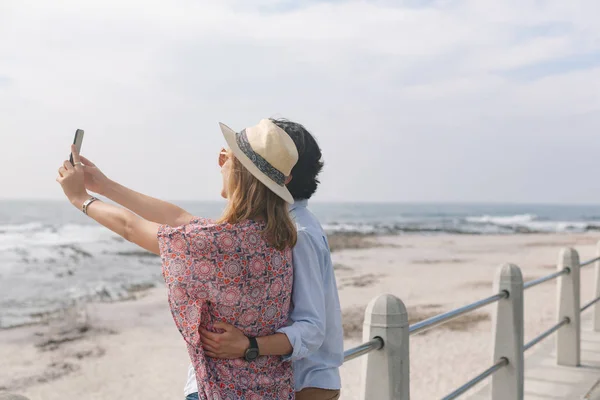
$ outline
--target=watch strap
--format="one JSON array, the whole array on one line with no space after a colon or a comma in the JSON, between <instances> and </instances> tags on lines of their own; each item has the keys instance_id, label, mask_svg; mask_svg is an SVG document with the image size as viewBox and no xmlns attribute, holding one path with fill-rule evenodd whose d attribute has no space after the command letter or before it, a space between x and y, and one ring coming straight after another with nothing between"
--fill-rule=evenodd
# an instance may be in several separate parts
<instances>
[{"instance_id":1,"label":"watch strap","mask_svg":"<svg viewBox=\"0 0 600 400\"><path fill-rule=\"evenodd\" d=\"M258 350L258 343L255 337L248 337L249 341L250 341L250 345L249 349L254 349Z\"/></svg>"},{"instance_id":2,"label":"watch strap","mask_svg":"<svg viewBox=\"0 0 600 400\"><path fill-rule=\"evenodd\" d=\"M98 198L92 196L89 198L83 203L82 207L82 211L86 216L87 214L87 209L91 203L98 200Z\"/></svg>"},{"instance_id":3,"label":"watch strap","mask_svg":"<svg viewBox=\"0 0 600 400\"><path fill-rule=\"evenodd\" d=\"M246 351L244 357L246 361L251 362L258 358L259 354L258 342L257 342L256 338L252 337L248 337L248 339L250 343L250 345Z\"/></svg>"}]
</instances>

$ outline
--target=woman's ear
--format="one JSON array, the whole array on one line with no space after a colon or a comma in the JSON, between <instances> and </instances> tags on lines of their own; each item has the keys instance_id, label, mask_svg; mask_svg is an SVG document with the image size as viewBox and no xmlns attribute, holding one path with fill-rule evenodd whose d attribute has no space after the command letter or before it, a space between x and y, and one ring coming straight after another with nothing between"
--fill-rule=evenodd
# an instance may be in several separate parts
<instances>
[{"instance_id":1,"label":"woman's ear","mask_svg":"<svg viewBox=\"0 0 600 400\"><path fill-rule=\"evenodd\" d=\"M286 178L285 182L285 185L289 184L292 180L292 175L290 175Z\"/></svg>"}]
</instances>

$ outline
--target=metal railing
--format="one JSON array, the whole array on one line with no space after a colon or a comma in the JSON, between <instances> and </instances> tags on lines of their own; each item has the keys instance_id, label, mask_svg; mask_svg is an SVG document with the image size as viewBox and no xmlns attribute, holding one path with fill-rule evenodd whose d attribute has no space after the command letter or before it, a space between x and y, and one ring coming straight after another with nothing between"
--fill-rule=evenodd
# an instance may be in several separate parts
<instances>
[{"instance_id":1,"label":"metal railing","mask_svg":"<svg viewBox=\"0 0 600 400\"><path fill-rule=\"evenodd\" d=\"M600 261L600 256L598 257L597 257L587 261L580 264L580 268L587 267L585 266L591 265L596 262L599 261Z\"/></svg>"},{"instance_id":2,"label":"metal railing","mask_svg":"<svg viewBox=\"0 0 600 400\"><path fill-rule=\"evenodd\" d=\"M352 348L344 352L344 362L352 360L368 353L372 351L381 349L384 345L383 339L379 337L375 337L375 338L369 341L354 348Z\"/></svg>"},{"instance_id":3,"label":"metal railing","mask_svg":"<svg viewBox=\"0 0 600 400\"><path fill-rule=\"evenodd\" d=\"M430 318L419 322L410 326L409 331L410 334L417 334L448 322L465 314L483 307L505 298L509 297L508 291L503 291L490 297L489 297L439 315Z\"/></svg>"},{"instance_id":4,"label":"metal railing","mask_svg":"<svg viewBox=\"0 0 600 400\"><path fill-rule=\"evenodd\" d=\"M553 274L530 281L524 283L523 288L525 290L546 282L556 278L562 275L566 275L570 273L570 269L568 268L564 268L564 269Z\"/></svg>"},{"instance_id":5,"label":"metal railing","mask_svg":"<svg viewBox=\"0 0 600 400\"><path fill-rule=\"evenodd\" d=\"M598 297L594 299L585 304L581 309L581 311L582 313L588 309L590 307L599 301L600 301L600 297Z\"/></svg>"},{"instance_id":6,"label":"metal railing","mask_svg":"<svg viewBox=\"0 0 600 400\"><path fill-rule=\"evenodd\" d=\"M487 378L499 370L503 367L509 364L508 358L502 357L496 363L474 378L469 381L465 384L443 398L442 400L448 400L455 399L469 390L473 387Z\"/></svg>"},{"instance_id":7,"label":"metal railing","mask_svg":"<svg viewBox=\"0 0 600 400\"><path fill-rule=\"evenodd\" d=\"M559 329L563 326L570 323L570 318L566 317L552 327L536 337L526 344L524 346L524 351L528 350L548 337Z\"/></svg>"},{"instance_id":8,"label":"metal railing","mask_svg":"<svg viewBox=\"0 0 600 400\"><path fill-rule=\"evenodd\" d=\"M509 290L504 289L491 296L416 323L408 327L407 336L414 335L444 324L456 318L491 304L510 298L511 294ZM469 381L441 399L443 400L455 399L511 363L509 357L500 357L494 364ZM543 277L522 283L521 295L526 290L557 278L569 275L573 272L572 268L581 268L600 261L600 256L581 263L578 262L578 255L576 261L556 272ZM384 349L385 341L380 336L354 348L347 350L344 354L344 362L349 361L376 350ZM521 339L522 349L522 354L572 322L570 317L565 316L556 324L524 345ZM600 301L599 296L576 310L581 313ZM600 280L597 284L597 292L600 293ZM579 295L579 286L575 292ZM521 313L522 311L522 298L521 300Z\"/></svg>"}]
</instances>

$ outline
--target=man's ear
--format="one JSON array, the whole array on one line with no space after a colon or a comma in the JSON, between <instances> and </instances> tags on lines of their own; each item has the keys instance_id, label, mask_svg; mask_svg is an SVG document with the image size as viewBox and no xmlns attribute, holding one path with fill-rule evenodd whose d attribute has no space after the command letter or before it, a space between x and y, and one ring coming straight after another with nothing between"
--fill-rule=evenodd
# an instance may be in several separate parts
<instances>
[{"instance_id":1,"label":"man's ear","mask_svg":"<svg viewBox=\"0 0 600 400\"><path fill-rule=\"evenodd\" d=\"M285 183L285 185L288 185L292 180L292 175L290 175L286 178Z\"/></svg>"}]
</instances>

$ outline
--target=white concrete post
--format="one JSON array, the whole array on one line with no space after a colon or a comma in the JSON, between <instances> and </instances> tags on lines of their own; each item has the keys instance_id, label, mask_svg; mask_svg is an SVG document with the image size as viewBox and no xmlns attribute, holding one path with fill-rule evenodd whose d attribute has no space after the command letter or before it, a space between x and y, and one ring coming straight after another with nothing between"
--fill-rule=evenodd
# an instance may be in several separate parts
<instances>
[{"instance_id":1,"label":"white concrete post","mask_svg":"<svg viewBox=\"0 0 600 400\"><path fill-rule=\"evenodd\" d=\"M494 338L493 364L501 358L507 358L509 363L492 375L491 384L491 400L523 400L524 394L524 322L523 299L523 278L518 266L506 263L499 268L494 283L494 294L503 291L508 291L508 298L502 299L497 302L492 322L492 326Z\"/></svg>"},{"instance_id":2,"label":"white concrete post","mask_svg":"<svg viewBox=\"0 0 600 400\"><path fill-rule=\"evenodd\" d=\"M600 330L600 302L596 302L593 307L593 323L594 331L599 332ZM595 263L595 298L600 297L600 260ZM597 245L597 256L600 257L600 240Z\"/></svg>"},{"instance_id":3,"label":"white concrete post","mask_svg":"<svg viewBox=\"0 0 600 400\"><path fill-rule=\"evenodd\" d=\"M399 400L409 400L409 328L406 308L401 300L391 294L382 294L371 301L366 309L363 330L363 338L365 342L377 337L383 338L384 346L381 350L371 352L364 356L361 375L361 399L368 400L374 399Z\"/></svg>"},{"instance_id":4,"label":"white concrete post","mask_svg":"<svg viewBox=\"0 0 600 400\"><path fill-rule=\"evenodd\" d=\"M569 267L570 273L560 277L557 285L558 291L558 309L557 313L558 317L558 322L562 321L565 317L569 317L570 323L561 327L557 332L556 344L557 364L567 366L580 366L580 340L581 336L580 321L580 263L578 254L574 249L569 248L561 250L558 266L559 271Z\"/></svg>"}]
</instances>

